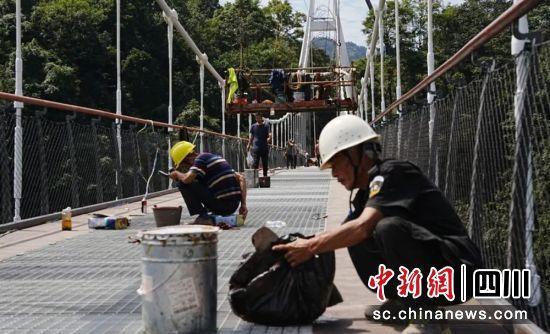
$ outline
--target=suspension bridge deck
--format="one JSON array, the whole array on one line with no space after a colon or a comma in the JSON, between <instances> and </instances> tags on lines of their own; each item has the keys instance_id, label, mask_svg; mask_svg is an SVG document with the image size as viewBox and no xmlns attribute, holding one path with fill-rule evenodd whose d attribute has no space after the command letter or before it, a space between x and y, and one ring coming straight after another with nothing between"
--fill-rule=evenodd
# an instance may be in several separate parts
<instances>
[{"instance_id":1,"label":"suspension bridge deck","mask_svg":"<svg viewBox=\"0 0 550 334\"><path fill-rule=\"evenodd\" d=\"M151 216L139 216L139 202L102 211L107 214L122 213L134 216L130 229L115 231L88 230L86 223L88 215L76 216L73 221L74 231L59 231L59 222L54 222L9 234L0 239L0 286L4 287L0 299L0 333L141 333L141 299L136 292L141 282L140 263L141 246L128 243L128 237L136 234L137 230L153 227ZM272 176L272 188L251 189L249 193L249 217L244 228L220 232L218 248L218 327L220 333L398 333L403 328L376 324L366 321L362 314L365 305L376 303L374 296L364 288L354 271L346 250L337 250L337 266L336 283L344 298L344 303L331 308L312 326L294 327L273 327L259 326L242 321L231 312L227 298L228 280L240 261L242 255L252 250L250 239L253 232L268 220L284 220L288 226L275 230L280 234L295 232L311 234L336 226L347 211L348 193L326 173L313 168L304 168L293 171L284 171ZM151 204L174 205L182 202L179 192L149 200ZM452 333L472 332L463 326ZM501 333L488 328L489 333ZM190 220L184 213L183 220ZM321 219L327 213L327 219Z\"/></svg>"}]
</instances>

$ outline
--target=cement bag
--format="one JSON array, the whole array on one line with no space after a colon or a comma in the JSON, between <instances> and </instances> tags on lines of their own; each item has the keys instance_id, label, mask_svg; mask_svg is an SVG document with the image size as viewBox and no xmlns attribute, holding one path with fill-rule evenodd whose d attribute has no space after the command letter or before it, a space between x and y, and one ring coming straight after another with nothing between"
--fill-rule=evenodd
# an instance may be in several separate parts
<instances>
[{"instance_id":1,"label":"cement bag","mask_svg":"<svg viewBox=\"0 0 550 334\"><path fill-rule=\"evenodd\" d=\"M250 151L248 151L247 154L246 160L248 168L253 168L254 160L254 158Z\"/></svg>"},{"instance_id":2,"label":"cement bag","mask_svg":"<svg viewBox=\"0 0 550 334\"><path fill-rule=\"evenodd\" d=\"M272 251L270 246L265 249L256 251L237 269L230 279L229 299L233 312L246 321L272 326L304 325L309 324L322 315L327 307L342 302L342 297L333 283L335 268L335 257L334 252L324 253L295 268L290 267L284 257L284 253ZM299 234L291 234L278 239L270 245L291 242L298 237L305 238Z\"/></svg>"}]
</instances>

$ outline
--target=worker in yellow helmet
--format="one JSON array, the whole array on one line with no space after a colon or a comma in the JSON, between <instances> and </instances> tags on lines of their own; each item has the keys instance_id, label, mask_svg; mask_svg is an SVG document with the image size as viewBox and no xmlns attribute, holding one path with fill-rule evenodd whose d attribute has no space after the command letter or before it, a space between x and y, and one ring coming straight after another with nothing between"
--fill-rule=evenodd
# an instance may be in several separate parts
<instances>
[{"instance_id":1,"label":"worker in yellow helmet","mask_svg":"<svg viewBox=\"0 0 550 334\"><path fill-rule=\"evenodd\" d=\"M170 150L170 155L176 168L170 173L170 177L175 180L187 206L190 215L197 215L194 224L212 224L213 220L209 213L225 216L232 214L238 209L240 214L246 218L248 211L246 204L246 182L243 176L235 172L223 157L210 153L204 153L198 154L195 150L195 145L186 141L179 141Z\"/></svg>"},{"instance_id":2,"label":"worker in yellow helmet","mask_svg":"<svg viewBox=\"0 0 550 334\"><path fill-rule=\"evenodd\" d=\"M343 224L336 228L309 239L302 239L283 245L273 246L274 250L286 251L285 256L290 265L295 267L311 259L314 255L347 247L356 270L364 285L375 292L384 305L366 308L365 316L372 320L384 321L380 314L398 319L400 310L421 308L429 309L444 305L457 304L472 296L473 272L481 266L481 258L478 248L469 237L464 225L450 203L439 189L413 163L391 159L382 160L379 136L362 118L352 115L343 115L333 119L323 129L319 137L320 169L332 169L332 176L349 191L359 189L350 207L349 214ZM445 329L438 324L412 320L402 333L408 334L431 333L442 333ZM417 286L411 291L412 282L411 276L418 278Z\"/></svg>"}]
</instances>

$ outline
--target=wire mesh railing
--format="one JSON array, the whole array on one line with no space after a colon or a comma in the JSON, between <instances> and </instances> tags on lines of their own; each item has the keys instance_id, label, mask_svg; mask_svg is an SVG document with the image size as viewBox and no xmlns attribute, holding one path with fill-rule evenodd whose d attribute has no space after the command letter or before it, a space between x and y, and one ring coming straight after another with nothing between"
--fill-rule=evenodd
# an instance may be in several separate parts
<instances>
[{"instance_id":1,"label":"wire mesh railing","mask_svg":"<svg viewBox=\"0 0 550 334\"><path fill-rule=\"evenodd\" d=\"M515 306L528 311L529 318L546 331L550 328L549 304L550 288L550 213L550 196L550 43L533 46L507 64L483 63L481 78L451 92L448 97L434 101L431 107L436 109L431 144L429 136L430 106L404 105L402 115L377 125L377 130L381 133L384 156L408 160L418 165L453 203L474 241L480 248L486 268L511 269L530 269L531 295L529 299L509 299Z\"/></svg>"},{"instance_id":2,"label":"wire mesh railing","mask_svg":"<svg viewBox=\"0 0 550 334\"><path fill-rule=\"evenodd\" d=\"M145 194L148 180L152 174L148 194L170 188L170 179L158 174L158 170L168 171L168 150L170 144L185 139L199 143L202 137L205 151L223 155L235 170L242 171L246 166L246 140L207 131L201 133L198 129L186 128L169 132L165 127L122 122L120 153L118 147L116 125L113 119L91 117L77 113L69 114L52 109L43 109L27 104L22 118L23 134L23 151L21 217L23 219L55 213L68 206L77 208ZM0 224L12 222L14 214L13 183L15 111L11 105L5 104L0 113ZM278 148L272 148L270 154L270 167L281 167L285 165L283 151Z\"/></svg>"}]
</instances>

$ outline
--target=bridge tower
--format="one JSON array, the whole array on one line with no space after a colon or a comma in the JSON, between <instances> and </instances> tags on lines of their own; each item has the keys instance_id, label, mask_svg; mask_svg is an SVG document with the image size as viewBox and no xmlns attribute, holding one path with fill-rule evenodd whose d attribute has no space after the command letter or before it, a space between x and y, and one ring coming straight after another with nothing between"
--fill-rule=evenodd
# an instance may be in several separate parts
<instances>
[{"instance_id":1,"label":"bridge tower","mask_svg":"<svg viewBox=\"0 0 550 334\"><path fill-rule=\"evenodd\" d=\"M341 67L341 71L345 72L340 80L351 80L351 63L349 59L345 40L340 18L340 0L309 0L309 5L305 27L299 62L299 67L304 68L311 67L311 52L313 39L320 36L334 40L335 46L335 63L337 67ZM341 87L341 98L352 98L353 91L351 85Z\"/></svg>"}]
</instances>

